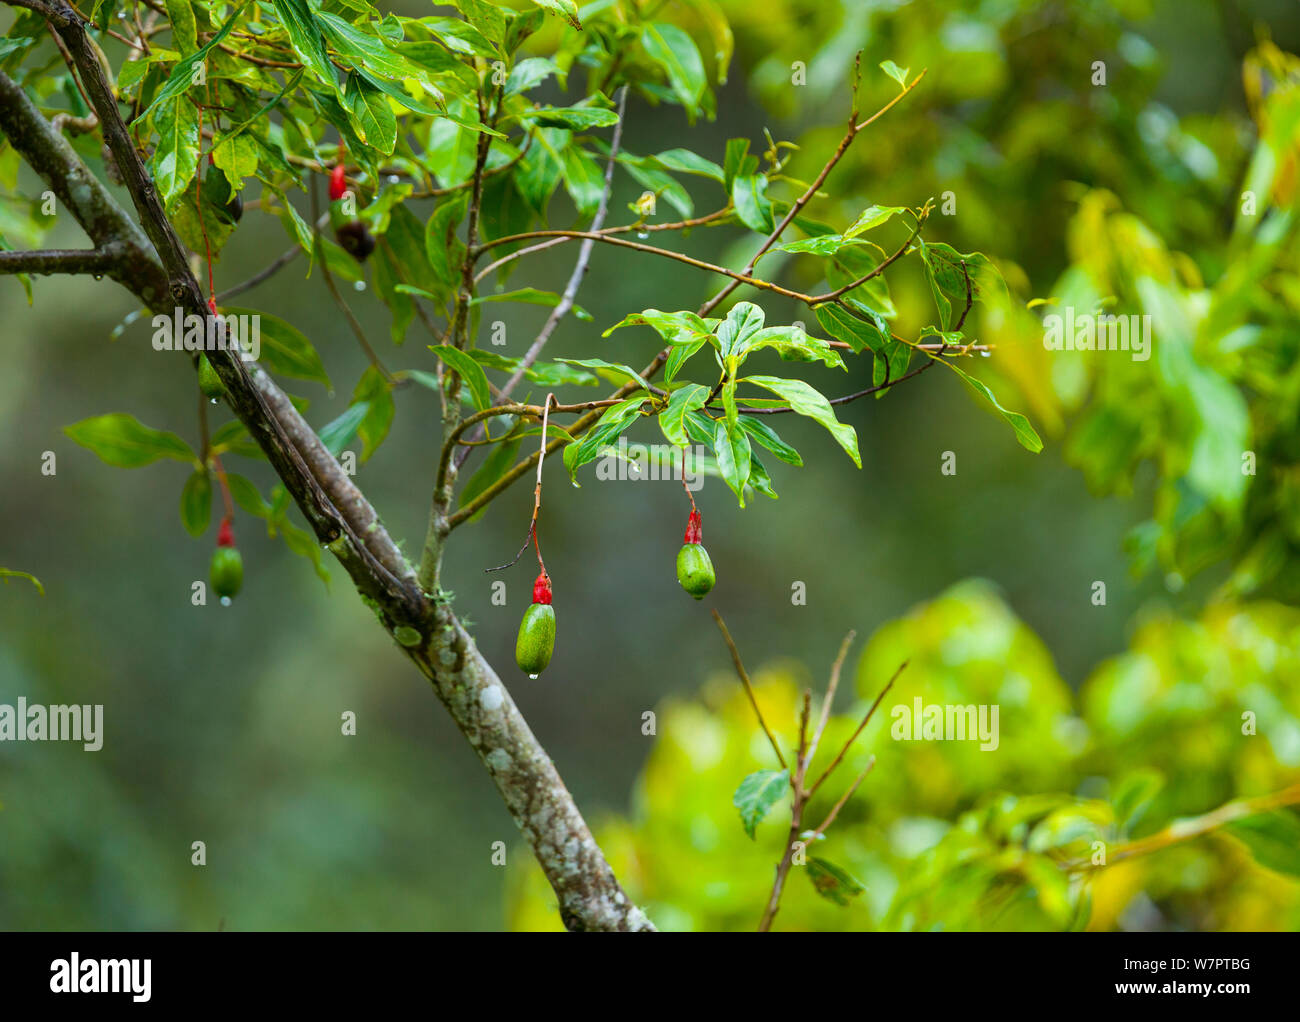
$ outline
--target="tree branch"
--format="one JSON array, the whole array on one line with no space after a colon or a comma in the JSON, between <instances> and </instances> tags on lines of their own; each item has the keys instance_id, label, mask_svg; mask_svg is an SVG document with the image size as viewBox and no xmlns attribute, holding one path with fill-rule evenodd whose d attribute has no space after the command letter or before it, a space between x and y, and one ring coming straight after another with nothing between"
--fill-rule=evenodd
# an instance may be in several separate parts
<instances>
[{"instance_id":1,"label":"tree branch","mask_svg":"<svg viewBox=\"0 0 1300 1022\"><path fill-rule=\"evenodd\" d=\"M107 275L113 272L128 250L127 245L116 242L108 242L101 248L75 250L0 251L0 274L32 273L37 274L92 274L98 276Z\"/></svg>"}]
</instances>

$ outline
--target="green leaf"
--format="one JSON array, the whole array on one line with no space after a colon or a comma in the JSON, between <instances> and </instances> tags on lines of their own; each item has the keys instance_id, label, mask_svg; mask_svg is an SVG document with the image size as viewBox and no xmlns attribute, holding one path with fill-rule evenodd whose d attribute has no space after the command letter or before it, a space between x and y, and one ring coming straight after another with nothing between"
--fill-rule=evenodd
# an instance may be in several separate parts
<instances>
[{"instance_id":1,"label":"green leaf","mask_svg":"<svg viewBox=\"0 0 1300 1022\"><path fill-rule=\"evenodd\" d=\"M672 172L692 174L710 178L721 183L725 183L725 174L721 166L689 150L682 148L674 148L657 154L648 158L658 163L665 169Z\"/></svg>"},{"instance_id":2,"label":"green leaf","mask_svg":"<svg viewBox=\"0 0 1300 1022\"><path fill-rule=\"evenodd\" d=\"M789 361L819 361L829 367L847 369L840 354L824 340L809 335L799 326L775 326L765 328L750 336L745 343L741 353L742 358L759 349L770 348L776 350L782 359Z\"/></svg>"},{"instance_id":3,"label":"green leaf","mask_svg":"<svg viewBox=\"0 0 1300 1022\"><path fill-rule=\"evenodd\" d=\"M1252 816L1227 824L1226 830L1246 844L1255 860L1264 867L1292 877L1300 877L1300 820L1292 811L1281 810Z\"/></svg>"},{"instance_id":4,"label":"green leaf","mask_svg":"<svg viewBox=\"0 0 1300 1022\"><path fill-rule=\"evenodd\" d=\"M734 49L734 36L726 15L717 0L683 0L694 10L697 17L708 32L714 44L714 55L718 84L726 84L729 68Z\"/></svg>"},{"instance_id":5,"label":"green leaf","mask_svg":"<svg viewBox=\"0 0 1300 1022\"><path fill-rule=\"evenodd\" d=\"M579 468L598 457L603 447L632 425L640 416L644 397L636 396L606 409L599 420L579 441L567 445L564 449L564 462L572 479L576 484L576 473Z\"/></svg>"},{"instance_id":6,"label":"green leaf","mask_svg":"<svg viewBox=\"0 0 1300 1022\"><path fill-rule=\"evenodd\" d=\"M559 16L575 29L582 29L575 0L531 0L535 5L551 13Z\"/></svg>"},{"instance_id":7,"label":"green leaf","mask_svg":"<svg viewBox=\"0 0 1300 1022\"><path fill-rule=\"evenodd\" d=\"M254 484L244 476L227 472L226 477L226 482L232 497L236 504L247 512L259 518L269 518L272 513L271 507L264 499Z\"/></svg>"},{"instance_id":8,"label":"green leaf","mask_svg":"<svg viewBox=\"0 0 1300 1022\"><path fill-rule=\"evenodd\" d=\"M665 365L665 383L672 383L675 377L687 360L699 351L710 340L706 338L700 338L686 344L675 344L671 346Z\"/></svg>"},{"instance_id":9,"label":"green leaf","mask_svg":"<svg viewBox=\"0 0 1300 1022\"><path fill-rule=\"evenodd\" d=\"M690 441L684 421L688 413L704 406L711 391L708 387L690 383L673 392L667 406L659 415L659 422L662 431L669 442L682 447L687 446Z\"/></svg>"},{"instance_id":10,"label":"green leaf","mask_svg":"<svg viewBox=\"0 0 1300 1022\"><path fill-rule=\"evenodd\" d=\"M506 80L504 94L510 96L528 91L540 84L552 74L559 75L559 68L553 60L543 57L530 57L515 64Z\"/></svg>"},{"instance_id":11,"label":"green leaf","mask_svg":"<svg viewBox=\"0 0 1300 1022\"><path fill-rule=\"evenodd\" d=\"M738 176L732 182L731 195L738 216L747 227L759 233L771 233L774 228L772 205L767 196L768 180L761 174L754 173Z\"/></svg>"},{"instance_id":12,"label":"green leaf","mask_svg":"<svg viewBox=\"0 0 1300 1022\"><path fill-rule=\"evenodd\" d=\"M157 430L145 426L129 414L115 413L86 419L65 427L63 432L77 443L89 449L110 465L129 468L147 465L161 458L166 458L195 464L198 460L189 445L175 433Z\"/></svg>"},{"instance_id":13,"label":"green leaf","mask_svg":"<svg viewBox=\"0 0 1300 1022\"><path fill-rule=\"evenodd\" d=\"M392 49L379 37L364 31L338 16L317 9L314 13L318 26L343 60L354 68L363 68L378 77L396 80L407 78L427 80L427 72L400 53ZM462 30L475 31L470 26L461 23Z\"/></svg>"},{"instance_id":14,"label":"green leaf","mask_svg":"<svg viewBox=\"0 0 1300 1022\"><path fill-rule=\"evenodd\" d=\"M704 66L697 47L690 35L673 24L655 22L642 26L641 43L650 59L663 69L674 92L685 108L693 115L698 113L707 82Z\"/></svg>"},{"instance_id":15,"label":"green leaf","mask_svg":"<svg viewBox=\"0 0 1300 1022\"><path fill-rule=\"evenodd\" d=\"M435 303L441 305L457 285L457 271L463 256L464 244L456 235L456 229L467 207L468 197L462 196L437 206L423 230L424 250L416 265L421 269L428 267L433 273L424 272L424 281L434 288L439 292L432 296ZM409 222L413 229L416 222L412 216ZM412 280L418 285L420 280Z\"/></svg>"},{"instance_id":16,"label":"green leaf","mask_svg":"<svg viewBox=\"0 0 1300 1022\"><path fill-rule=\"evenodd\" d=\"M566 108L546 107L522 112L521 118L530 120L540 127L560 128L579 131L597 127L606 127L617 123L619 117L615 111L603 108L574 106Z\"/></svg>"},{"instance_id":17,"label":"green leaf","mask_svg":"<svg viewBox=\"0 0 1300 1022\"><path fill-rule=\"evenodd\" d=\"M910 68L906 69L900 69L896 63L891 60L885 60L879 64L879 67L890 77L899 83L901 87L906 88L907 84L907 78Z\"/></svg>"},{"instance_id":18,"label":"green leaf","mask_svg":"<svg viewBox=\"0 0 1300 1022\"><path fill-rule=\"evenodd\" d=\"M780 460L797 467L802 467L803 461L797 450L787 444L762 420L753 416L741 415L737 418L739 424L751 438L770 451Z\"/></svg>"},{"instance_id":19,"label":"green leaf","mask_svg":"<svg viewBox=\"0 0 1300 1022\"><path fill-rule=\"evenodd\" d=\"M567 385L590 386L598 385L600 381L595 374L571 367L543 361L538 361L526 369L524 375L530 381L549 388ZM481 349L473 349L469 353L474 359L486 368L498 369L513 374L522 363L522 359L504 356L492 351Z\"/></svg>"},{"instance_id":20,"label":"green leaf","mask_svg":"<svg viewBox=\"0 0 1300 1022\"><path fill-rule=\"evenodd\" d=\"M744 356L749 341L762 330L765 320L765 314L761 308L749 302L738 302L729 311L727 315L717 328L716 333L720 348L720 353L724 360L735 359L737 365Z\"/></svg>"},{"instance_id":21,"label":"green leaf","mask_svg":"<svg viewBox=\"0 0 1300 1022\"><path fill-rule=\"evenodd\" d=\"M354 71L347 76L344 91L344 103L352 116L354 127L359 137L368 145L385 155L391 155L395 147L397 132L396 118L386 96Z\"/></svg>"},{"instance_id":22,"label":"green leaf","mask_svg":"<svg viewBox=\"0 0 1300 1022\"><path fill-rule=\"evenodd\" d=\"M563 297L559 294L530 287L527 287L507 292L478 296L471 300L471 305L493 302L514 302L552 307L558 306ZM592 315L576 304L571 309L576 318L583 321L592 321Z\"/></svg>"},{"instance_id":23,"label":"green leaf","mask_svg":"<svg viewBox=\"0 0 1300 1022\"><path fill-rule=\"evenodd\" d=\"M362 422L370 410L367 402L360 402L349 406L345 411L318 431L319 438L324 446L337 458L348 445L356 438Z\"/></svg>"},{"instance_id":24,"label":"green leaf","mask_svg":"<svg viewBox=\"0 0 1300 1022\"><path fill-rule=\"evenodd\" d=\"M320 383L328 388L332 386L319 355L309 340L293 326L278 317L251 309L230 307L222 309L225 315L258 317L260 324L260 341L261 349L259 363L268 369L281 375Z\"/></svg>"},{"instance_id":25,"label":"green leaf","mask_svg":"<svg viewBox=\"0 0 1300 1022\"><path fill-rule=\"evenodd\" d=\"M688 344L700 339L708 338L712 332L714 324L703 319L694 313L685 311L668 313L653 309L647 309L642 312L630 314L622 320L602 333L602 337L607 337L615 331L626 326L637 325L650 325L668 344Z\"/></svg>"},{"instance_id":26,"label":"green leaf","mask_svg":"<svg viewBox=\"0 0 1300 1022\"><path fill-rule=\"evenodd\" d=\"M305 66L321 81L337 90L336 72L328 57L321 29L312 10L304 0L271 0L281 23L287 32L291 46Z\"/></svg>"},{"instance_id":27,"label":"green leaf","mask_svg":"<svg viewBox=\"0 0 1300 1022\"><path fill-rule=\"evenodd\" d=\"M1141 819L1146 809L1164 786L1165 780L1161 772L1145 767L1129 774L1118 784L1110 798L1116 823L1124 831L1130 831Z\"/></svg>"},{"instance_id":28,"label":"green leaf","mask_svg":"<svg viewBox=\"0 0 1300 1022\"><path fill-rule=\"evenodd\" d=\"M486 0L455 0L456 5L468 21L493 43L500 44L504 41L507 28L506 15L502 10Z\"/></svg>"},{"instance_id":29,"label":"green leaf","mask_svg":"<svg viewBox=\"0 0 1300 1022\"><path fill-rule=\"evenodd\" d=\"M823 425L849 455L858 468L862 468L856 434L852 427L838 422L829 401L819 392L803 381L765 376L748 376L741 381L761 386L776 393L787 401L794 412L811 418Z\"/></svg>"},{"instance_id":30,"label":"green leaf","mask_svg":"<svg viewBox=\"0 0 1300 1022\"><path fill-rule=\"evenodd\" d=\"M806 867L807 874L818 894L842 907L848 906L851 899L856 898L865 891L865 887L844 869L818 857L810 857Z\"/></svg>"},{"instance_id":31,"label":"green leaf","mask_svg":"<svg viewBox=\"0 0 1300 1022\"><path fill-rule=\"evenodd\" d=\"M429 349L451 369L458 373L470 391L471 399L477 411L481 411L491 407L491 392L486 376L481 366L467 353L449 345L430 345Z\"/></svg>"},{"instance_id":32,"label":"green leaf","mask_svg":"<svg viewBox=\"0 0 1300 1022\"><path fill-rule=\"evenodd\" d=\"M7 584L9 578L22 578L32 583L36 588L39 594L45 596L45 591L43 585L35 576L28 573L16 570L4 568L0 568L0 579L4 580Z\"/></svg>"},{"instance_id":33,"label":"green leaf","mask_svg":"<svg viewBox=\"0 0 1300 1022\"><path fill-rule=\"evenodd\" d=\"M855 221L844 233L844 239L852 239L865 232L883 224L895 216L907 212L906 207L885 207L873 205L866 208Z\"/></svg>"},{"instance_id":34,"label":"green leaf","mask_svg":"<svg viewBox=\"0 0 1300 1022\"><path fill-rule=\"evenodd\" d=\"M573 146L565 149L562 155L563 178L566 188L580 215L590 215L598 208L605 191L603 170L590 155Z\"/></svg>"},{"instance_id":35,"label":"green leaf","mask_svg":"<svg viewBox=\"0 0 1300 1022\"><path fill-rule=\"evenodd\" d=\"M182 95L159 106L154 115L154 125L158 135L158 142L150 162L154 178L165 206L170 204L173 199L185 191L198 168L199 154L199 131L197 110L188 97Z\"/></svg>"},{"instance_id":36,"label":"green leaf","mask_svg":"<svg viewBox=\"0 0 1300 1022\"><path fill-rule=\"evenodd\" d=\"M883 330L879 324L870 322L855 316L843 307L830 303L826 303L815 308L815 315L820 326L834 338L850 345L854 353L860 353L865 349L880 352L889 336L888 332Z\"/></svg>"},{"instance_id":37,"label":"green leaf","mask_svg":"<svg viewBox=\"0 0 1300 1022\"><path fill-rule=\"evenodd\" d=\"M747 835L754 840L756 827L786 791L789 785L789 770L762 770L750 774L743 779L733 795L732 803L739 811L742 824Z\"/></svg>"},{"instance_id":38,"label":"green leaf","mask_svg":"<svg viewBox=\"0 0 1300 1022\"><path fill-rule=\"evenodd\" d=\"M974 393L989 403L995 411L1011 425L1020 444L1033 453L1041 452L1043 443L1027 418L1022 414L1009 411L1000 404L987 385L964 372L950 359L938 357L938 360L958 375Z\"/></svg>"},{"instance_id":39,"label":"green leaf","mask_svg":"<svg viewBox=\"0 0 1300 1022\"><path fill-rule=\"evenodd\" d=\"M390 386L376 366L370 366L362 375L354 391L352 399L354 403L365 403L368 411L357 430L364 446L360 456L362 462L367 461L382 443L388 434L395 414L395 406Z\"/></svg>"},{"instance_id":40,"label":"green leaf","mask_svg":"<svg viewBox=\"0 0 1300 1022\"><path fill-rule=\"evenodd\" d=\"M953 309L958 310L959 322L968 303L982 302L987 304L991 298L1007 300L1008 296L1005 283L1000 273L988 258L981 253L962 254L949 245L941 243L927 244L918 240L918 246L935 301L940 313L941 328L945 331L949 330Z\"/></svg>"},{"instance_id":41,"label":"green leaf","mask_svg":"<svg viewBox=\"0 0 1300 1022\"><path fill-rule=\"evenodd\" d=\"M746 138L734 138L727 141L724 159L724 186L729 193L732 191L734 180L742 171L749 158L750 139ZM758 166L755 160L754 167Z\"/></svg>"},{"instance_id":42,"label":"green leaf","mask_svg":"<svg viewBox=\"0 0 1300 1022\"><path fill-rule=\"evenodd\" d=\"M627 365L611 363L600 359L589 359L581 360L561 358L555 360L565 364L595 369L603 369L628 378L642 388L649 390L649 385L641 375ZM644 399L638 397L638 401Z\"/></svg>"},{"instance_id":43,"label":"green leaf","mask_svg":"<svg viewBox=\"0 0 1300 1022\"><path fill-rule=\"evenodd\" d=\"M203 63L209 52L219 46L230 32L248 4L245 2L235 9L231 16L203 47L178 61L148 107L132 123L138 123L149 114L160 104L180 95L194 82L194 68Z\"/></svg>"},{"instance_id":44,"label":"green leaf","mask_svg":"<svg viewBox=\"0 0 1300 1022\"><path fill-rule=\"evenodd\" d=\"M714 428L713 446L719 470L723 479L738 497L740 507L744 508L744 489L749 480L751 468L751 449L747 433L735 422L725 418L716 422Z\"/></svg>"},{"instance_id":45,"label":"green leaf","mask_svg":"<svg viewBox=\"0 0 1300 1022\"><path fill-rule=\"evenodd\" d=\"M183 525L192 536L199 537L207 530L211 516L212 494L211 478L208 471L205 467L197 470L188 478L183 488L180 501L180 512Z\"/></svg>"}]
</instances>

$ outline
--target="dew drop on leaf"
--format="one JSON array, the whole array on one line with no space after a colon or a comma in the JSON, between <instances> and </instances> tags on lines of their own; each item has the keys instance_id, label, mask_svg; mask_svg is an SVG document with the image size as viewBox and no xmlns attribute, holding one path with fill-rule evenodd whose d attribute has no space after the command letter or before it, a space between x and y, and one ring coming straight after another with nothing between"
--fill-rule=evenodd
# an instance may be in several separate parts
<instances>
[{"instance_id":1,"label":"dew drop on leaf","mask_svg":"<svg viewBox=\"0 0 1300 1022\"><path fill-rule=\"evenodd\" d=\"M529 674L528 677L532 680L537 680L539 676L538 674Z\"/></svg>"},{"instance_id":2,"label":"dew drop on leaf","mask_svg":"<svg viewBox=\"0 0 1300 1022\"><path fill-rule=\"evenodd\" d=\"M222 606L227 607L231 606L233 601L230 596L223 596L219 599Z\"/></svg>"},{"instance_id":3,"label":"dew drop on leaf","mask_svg":"<svg viewBox=\"0 0 1300 1022\"><path fill-rule=\"evenodd\" d=\"M366 290L366 285L364 281L359 280L354 283L354 288L356 291L361 292Z\"/></svg>"}]
</instances>

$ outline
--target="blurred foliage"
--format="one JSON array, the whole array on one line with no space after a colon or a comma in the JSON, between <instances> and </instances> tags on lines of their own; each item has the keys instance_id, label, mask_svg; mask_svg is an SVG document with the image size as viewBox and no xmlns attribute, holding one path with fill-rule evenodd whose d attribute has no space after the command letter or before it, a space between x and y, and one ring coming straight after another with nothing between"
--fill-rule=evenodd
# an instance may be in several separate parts
<instances>
[{"instance_id":1,"label":"blurred foliage","mask_svg":"<svg viewBox=\"0 0 1300 1022\"><path fill-rule=\"evenodd\" d=\"M804 822L820 821L873 754L877 765L814 850L863 883L866 892L843 908L817 894L807 868L793 867L776 925L778 929L1294 929L1300 926L1300 845L1258 862L1234 831L1223 830L1095 870L1070 867L1091 861L1099 841L1110 856L1124 843L1156 833L1176 819L1210 812L1231 799L1280 791L1300 776L1300 611L1273 603L1215 604L1195 623L1162 616L1142 625L1129 652L1098 665L1075 700L1040 642L985 582L961 583L875 633L858 661L856 701L836 708L811 773L816 777L852 733L884 682L904 658L911 662L845 760L812 803ZM639 783L631 817L604 821L597 835L629 889L662 928L698 930L753 929L765 903L789 817L788 792L748 839L730 798L739 781L757 767L771 765L772 751L736 678L718 675L694 699L671 699L657 709L658 737ZM972 741L904 741L891 738L891 708L929 704L999 705L999 747L986 752ZM774 663L754 676L759 705L788 755L793 755L802 670ZM555 926L553 899L539 870L512 871L511 924L524 930ZM1292 833L1300 822L1292 810L1251 817L1271 832ZM1255 732L1242 728L1246 711L1253 715Z\"/></svg>"}]
</instances>

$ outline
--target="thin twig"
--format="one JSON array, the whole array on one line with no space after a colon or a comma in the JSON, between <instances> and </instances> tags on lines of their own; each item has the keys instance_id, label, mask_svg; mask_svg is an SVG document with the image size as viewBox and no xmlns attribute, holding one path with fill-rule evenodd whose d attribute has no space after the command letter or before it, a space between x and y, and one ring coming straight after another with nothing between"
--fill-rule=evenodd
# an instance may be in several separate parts
<instances>
[{"instance_id":1,"label":"thin twig","mask_svg":"<svg viewBox=\"0 0 1300 1022\"><path fill-rule=\"evenodd\" d=\"M720 614L715 609L711 612L720 629L731 654L733 662L759 723L767 737L783 769L789 769L788 765L777 741L761 712L756 699L750 679L744 667L738 650Z\"/></svg>"},{"instance_id":2,"label":"thin twig","mask_svg":"<svg viewBox=\"0 0 1300 1022\"><path fill-rule=\"evenodd\" d=\"M809 798L815 793L840 763L869 722L885 696L892 688L897 679L908 665L909 661L904 661L896 670L886 685L881 691L867 712L862 721L826 769L817 780L809 791Z\"/></svg>"},{"instance_id":3,"label":"thin twig","mask_svg":"<svg viewBox=\"0 0 1300 1022\"><path fill-rule=\"evenodd\" d=\"M834 821L841 809L853 795L862 782L874 767L876 760L873 754L869 759L867 765L844 794L835 804L825 819L806 840L810 844L818 840Z\"/></svg>"},{"instance_id":4,"label":"thin twig","mask_svg":"<svg viewBox=\"0 0 1300 1022\"><path fill-rule=\"evenodd\" d=\"M857 632L851 630L844 638L838 655L833 663L830 678L825 696L823 700L819 721L808 751L807 761L811 763L829 720L832 706L839 683L843 664Z\"/></svg>"}]
</instances>

